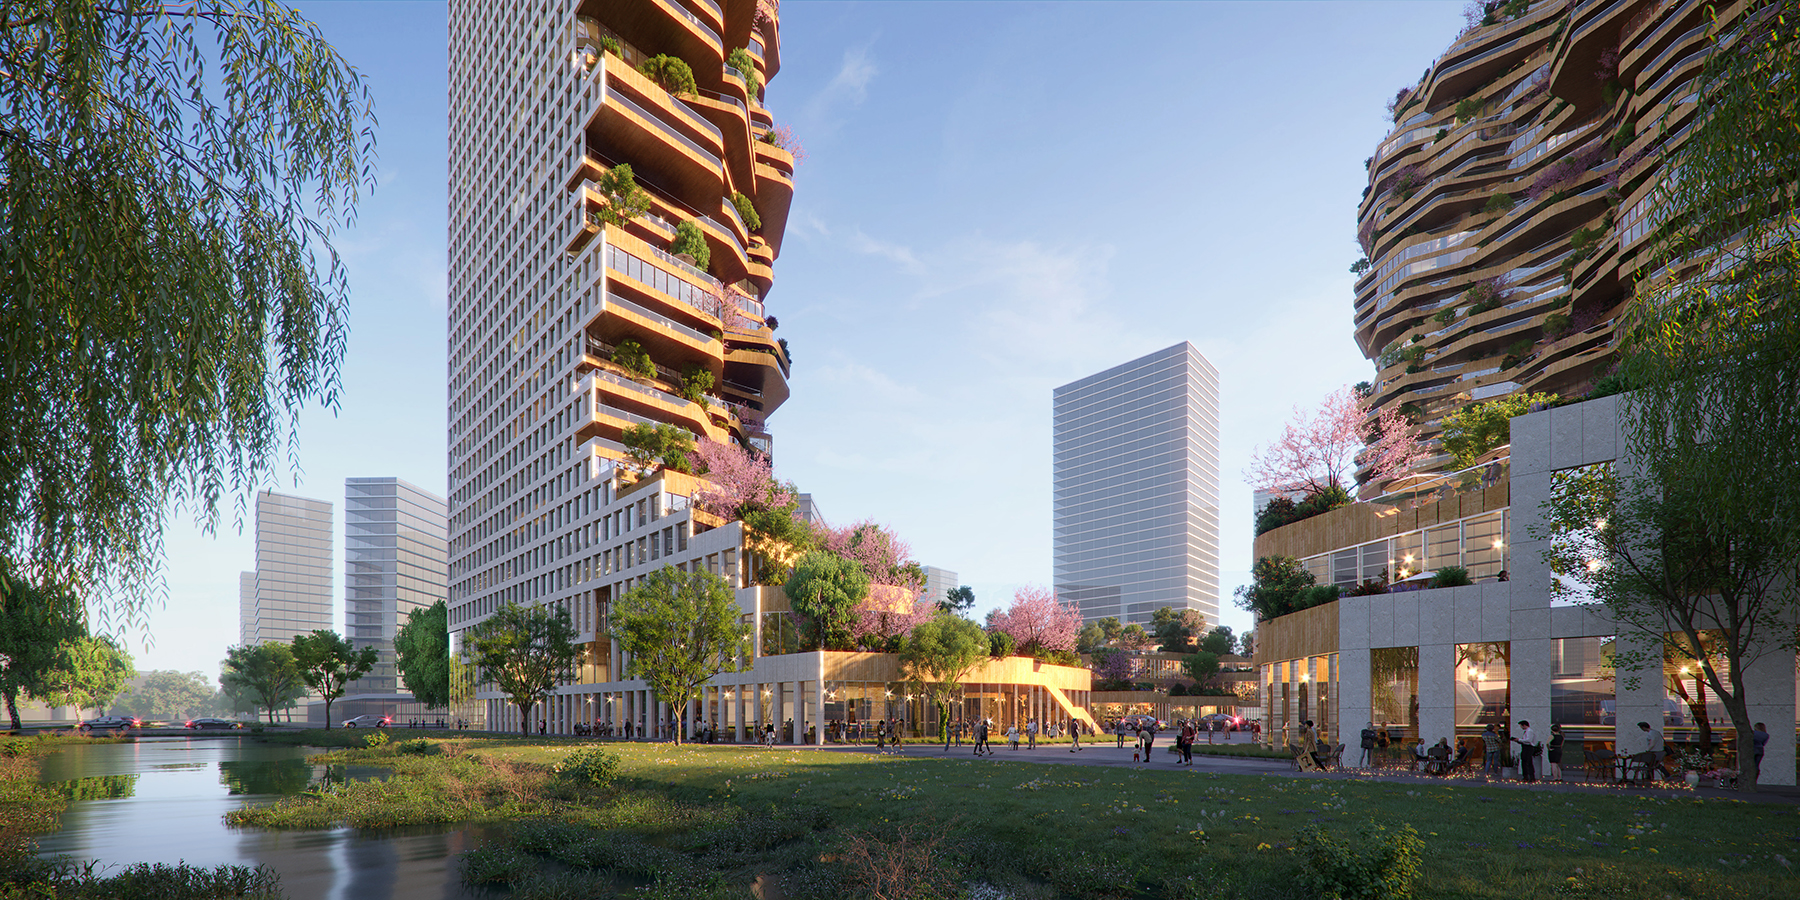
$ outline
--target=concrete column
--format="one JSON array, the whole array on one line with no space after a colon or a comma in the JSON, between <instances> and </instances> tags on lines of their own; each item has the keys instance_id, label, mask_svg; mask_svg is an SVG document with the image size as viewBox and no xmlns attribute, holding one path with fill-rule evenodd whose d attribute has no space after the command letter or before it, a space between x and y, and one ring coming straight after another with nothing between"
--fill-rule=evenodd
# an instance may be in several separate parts
<instances>
[{"instance_id":1,"label":"concrete column","mask_svg":"<svg viewBox=\"0 0 1800 900\"><path fill-rule=\"evenodd\" d=\"M1420 646L1419 651L1419 736L1428 744L1435 744L1439 738L1449 738L1454 744L1455 736L1454 676L1455 672L1455 644L1435 643Z\"/></svg>"},{"instance_id":2,"label":"concrete column","mask_svg":"<svg viewBox=\"0 0 1800 900\"><path fill-rule=\"evenodd\" d=\"M1795 741L1787 737L1795 732L1796 710L1796 670L1794 654L1773 650L1745 668L1747 710L1752 723L1764 722L1771 737L1765 747L1765 755L1759 770L1758 785L1795 785ZM1752 745L1745 739L1740 745L1747 748Z\"/></svg>"},{"instance_id":3,"label":"concrete column","mask_svg":"<svg viewBox=\"0 0 1800 900\"><path fill-rule=\"evenodd\" d=\"M744 709L744 685L737 685L732 692L732 718L734 730L734 738L736 742L741 743L745 740L745 733L743 717Z\"/></svg>"},{"instance_id":4,"label":"concrete column","mask_svg":"<svg viewBox=\"0 0 1800 900\"><path fill-rule=\"evenodd\" d=\"M805 744L805 682L797 681L791 683L793 694L793 701L791 715L793 724L791 738L794 744L801 745Z\"/></svg>"},{"instance_id":5,"label":"concrete column","mask_svg":"<svg viewBox=\"0 0 1800 900\"><path fill-rule=\"evenodd\" d=\"M1615 677L1616 700L1615 750L1623 755L1642 751L1645 741L1643 734L1635 725L1642 720L1661 730L1663 724L1665 689L1662 672L1662 656L1658 638L1638 632L1628 631L1619 635L1617 639L1621 655L1641 657L1643 665L1638 669L1628 669L1622 660Z\"/></svg>"},{"instance_id":6,"label":"concrete column","mask_svg":"<svg viewBox=\"0 0 1800 900\"><path fill-rule=\"evenodd\" d=\"M772 694L772 701L770 711L771 724L775 725L778 739L788 737L784 732L784 725L786 720L784 711L787 686L785 682L774 682L770 687Z\"/></svg>"}]
</instances>

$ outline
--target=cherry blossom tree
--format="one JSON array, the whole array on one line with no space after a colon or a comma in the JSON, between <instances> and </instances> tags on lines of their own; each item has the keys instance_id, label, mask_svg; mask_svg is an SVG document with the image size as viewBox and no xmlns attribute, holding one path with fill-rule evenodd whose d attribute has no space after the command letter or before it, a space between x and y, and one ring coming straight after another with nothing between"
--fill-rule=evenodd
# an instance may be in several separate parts
<instances>
[{"instance_id":1,"label":"cherry blossom tree","mask_svg":"<svg viewBox=\"0 0 1800 900\"><path fill-rule=\"evenodd\" d=\"M702 311L719 319L724 330L742 330L747 322L738 301L749 296L734 285L728 285L721 282L713 282L707 286L707 292L699 298L699 307Z\"/></svg>"},{"instance_id":2,"label":"cherry blossom tree","mask_svg":"<svg viewBox=\"0 0 1800 900\"><path fill-rule=\"evenodd\" d=\"M1362 459L1369 471L1367 481L1372 484L1380 484L1404 477L1432 455L1419 438L1420 427L1391 405L1378 411L1373 420L1367 420L1366 433L1367 446Z\"/></svg>"},{"instance_id":3,"label":"cherry blossom tree","mask_svg":"<svg viewBox=\"0 0 1800 900\"><path fill-rule=\"evenodd\" d=\"M767 456L755 453L732 443L718 442L702 437L691 455L695 470L703 476L710 485L696 496L700 509L716 515L737 518L748 508L775 509L785 507L794 500L792 492L773 479L771 462Z\"/></svg>"},{"instance_id":4,"label":"cherry blossom tree","mask_svg":"<svg viewBox=\"0 0 1800 900\"><path fill-rule=\"evenodd\" d=\"M1034 585L1026 585L1016 590L1011 606L989 618L992 627L1011 636L1020 654L1030 655L1038 651L1072 651L1084 621L1077 605L1061 603L1052 589Z\"/></svg>"},{"instance_id":5,"label":"cherry blossom tree","mask_svg":"<svg viewBox=\"0 0 1800 900\"><path fill-rule=\"evenodd\" d=\"M893 638L909 634L913 628L937 614L936 604L924 599L924 568L912 557L910 545L889 528L871 520L864 520L847 526L823 526L819 531L819 544L823 549L855 564L866 573L871 584L869 595L857 606L852 634L858 645L872 648L883 646Z\"/></svg>"},{"instance_id":6,"label":"cherry blossom tree","mask_svg":"<svg viewBox=\"0 0 1800 900\"><path fill-rule=\"evenodd\" d=\"M887 645L892 639L908 635L914 628L936 616L938 612L936 604L924 601L921 590L911 585L872 584L868 596L857 608L851 630L852 636L858 645L874 649Z\"/></svg>"},{"instance_id":7,"label":"cherry blossom tree","mask_svg":"<svg viewBox=\"0 0 1800 900\"><path fill-rule=\"evenodd\" d=\"M1308 415L1295 406L1293 419L1285 426L1281 438L1268 447L1258 449L1244 478L1256 489L1285 492L1302 491L1309 495L1344 489L1345 480L1354 470L1357 451L1363 446L1362 426L1363 411L1361 402L1351 388L1345 387L1328 395L1315 413Z\"/></svg>"}]
</instances>

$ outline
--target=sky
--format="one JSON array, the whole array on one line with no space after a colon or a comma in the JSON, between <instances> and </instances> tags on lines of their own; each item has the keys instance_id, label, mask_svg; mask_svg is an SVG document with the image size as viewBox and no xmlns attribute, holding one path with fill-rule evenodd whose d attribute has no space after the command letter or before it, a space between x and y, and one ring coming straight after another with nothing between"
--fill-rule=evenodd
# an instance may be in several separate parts
<instances>
[{"instance_id":1,"label":"sky","mask_svg":"<svg viewBox=\"0 0 1800 900\"><path fill-rule=\"evenodd\" d=\"M1020 585L1051 583L1051 394L1054 387L1186 340L1221 372L1221 622L1242 631L1252 622L1230 599L1252 567L1251 491L1242 473L1294 412L1374 372L1352 341L1355 210L1366 181L1362 162L1391 128L1383 107L1448 45L1461 26L1461 3L856 3L789 0L781 6L782 64L766 95L777 122L790 124L806 149L769 305L793 351L792 399L771 417L778 477L796 482L836 524L872 519L895 528L922 563L952 570L977 593L976 617L1007 602ZM335 596L342 597L343 479L394 475L441 494L446 484L446 9L440 2L298 2L345 58L368 76L378 119L378 188L360 204L357 225L336 237L352 281L351 328L340 407L309 410L299 418L299 467L265 486L336 505ZM168 529L167 597L130 641L139 669L201 670L211 676L237 633L237 574L254 566L252 528L231 510L211 534L177 512Z\"/></svg>"}]
</instances>

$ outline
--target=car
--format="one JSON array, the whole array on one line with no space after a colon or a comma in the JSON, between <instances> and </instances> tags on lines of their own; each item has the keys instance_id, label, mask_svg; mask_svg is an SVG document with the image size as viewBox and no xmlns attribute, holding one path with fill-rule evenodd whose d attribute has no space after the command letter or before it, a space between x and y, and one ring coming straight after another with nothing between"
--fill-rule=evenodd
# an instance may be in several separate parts
<instances>
[{"instance_id":1,"label":"car","mask_svg":"<svg viewBox=\"0 0 1800 900\"><path fill-rule=\"evenodd\" d=\"M102 716L80 724L79 731L106 730L123 731L129 729L141 727L141 720L135 717L121 716Z\"/></svg>"},{"instance_id":2,"label":"car","mask_svg":"<svg viewBox=\"0 0 1800 900\"><path fill-rule=\"evenodd\" d=\"M1237 730L1242 720L1228 714L1220 713L1214 713L1200 719L1202 730L1213 730L1223 732L1228 732Z\"/></svg>"},{"instance_id":3,"label":"car","mask_svg":"<svg viewBox=\"0 0 1800 900\"><path fill-rule=\"evenodd\" d=\"M370 714L347 719L342 723L342 727L348 728L367 727L388 727L391 723L391 716L375 714Z\"/></svg>"},{"instance_id":4,"label":"car","mask_svg":"<svg viewBox=\"0 0 1800 900\"><path fill-rule=\"evenodd\" d=\"M234 720L215 717L199 717L186 722L185 727L192 729L210 729L214 728L239 729L243 727L241 722Z\"/></svg>"},{"instance_id":5,"label":"car","mask_svg":"<svg viewBox=\"0 0 1800 900\"><path fill-rule=\"evenodd\" d=\"M1123 715L1122 720L1130 729L1147 728L1153 731L1160 731L1167 728L1167 724L1154 716L1145 714Z\"/></svg>"}]
</instances>

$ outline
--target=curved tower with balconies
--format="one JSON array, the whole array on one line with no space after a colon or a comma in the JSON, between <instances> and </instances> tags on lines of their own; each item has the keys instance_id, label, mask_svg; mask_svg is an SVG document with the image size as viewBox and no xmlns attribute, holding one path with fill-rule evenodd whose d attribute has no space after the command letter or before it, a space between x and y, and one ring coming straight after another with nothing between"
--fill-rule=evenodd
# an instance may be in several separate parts
<instances>
[{"instance_id":1,"label":"curved tower with balconies","mask_svg":"<svg viewBox=\"0 0 1800 900\"><path fill-rule=\"evenodd\" d=\"M1358 238L1364 251L1355 298L1356 340L1378 369L1373 392L1378 407L1399 407L1436 440L1444 416L1471 403L1524 391L1579 395L1610 368L1615 358L1615 323L1650 261L1644 210L1668 152L1679 143L1695 113L1694 84L1713 45L1708 3L1647 0L1490 3L1483 21L1464 32L1394 104L1395 128L1368 160L1369 182L1358 210ZM1742 3L1721 8L1717 27L1729 29L1743 13Z\"/></svg>"}]
</instances>

